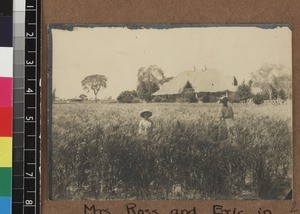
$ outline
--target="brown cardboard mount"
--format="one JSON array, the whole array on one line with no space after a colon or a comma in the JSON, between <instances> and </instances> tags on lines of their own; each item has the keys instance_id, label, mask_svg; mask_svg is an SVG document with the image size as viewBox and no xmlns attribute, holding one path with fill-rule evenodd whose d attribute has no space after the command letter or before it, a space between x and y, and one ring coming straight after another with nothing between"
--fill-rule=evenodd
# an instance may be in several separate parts
<instances>
[{"instance_id":1,"label":"brown cardboard mount","mask_svg":"<svg viewBox=\"0 0 300 214\"><path fill-rule=\"evenodd\" d=\"M138 209L145 210L136 213L132 212L128 214L147 214L151 213L169 214L171 209L187 210L191 211L177 211L172 213L188 214L214 214L213 205L220 205L231 211L215 212L225 214L270 214L277 214L300 213L300 147L300 95L299 91L300 73L300 0L294 0L226 0L222 1L212 0L132 0L43 0L42 5L42 69L41 73L42 83L41 139L41 214L85 214L89 213L106 214L127 214L126 204L135 203ZM47 76L47 24L84 24L88 23L101 24L171 24L175 23L184 24L270 24L292 24L293 93L293 162L294 171L293 200L277 201L258 200L248 201L221 201L205 200L177 201L57 201L49 201L47 147L47 89L48 85ZM91 209L84 211L84 205ZM109 212L99 211L109 209ZM92 211L93 204L96 212ZM195 206L196 212L192 211Z\"/></svg>"}]
</instances>

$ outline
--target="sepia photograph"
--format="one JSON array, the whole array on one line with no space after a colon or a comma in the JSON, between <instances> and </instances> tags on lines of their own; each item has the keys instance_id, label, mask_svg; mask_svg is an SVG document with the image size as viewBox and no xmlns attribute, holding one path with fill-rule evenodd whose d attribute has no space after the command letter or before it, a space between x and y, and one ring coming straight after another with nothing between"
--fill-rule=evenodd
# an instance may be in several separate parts
<instances>
[{"instance_id":1,"label":"sepia photograph","mask_svg":"<svg viewBox=\"0 0 300 214\"><path fill-rule=\"evenodd\" d=\"M292 199L293 180L292 109L292 31L289 25L196 25L112 25L90 24L70 25L57 24L48 26L48 121L49 199L54 200L287 200Z\"/></svg>"}]
</instances>

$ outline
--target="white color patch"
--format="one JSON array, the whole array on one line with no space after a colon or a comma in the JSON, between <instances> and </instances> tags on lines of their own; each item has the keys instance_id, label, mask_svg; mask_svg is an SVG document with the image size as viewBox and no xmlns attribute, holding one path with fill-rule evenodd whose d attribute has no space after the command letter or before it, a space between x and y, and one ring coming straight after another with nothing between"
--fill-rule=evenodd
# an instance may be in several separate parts
<instances>
[{"instance_id":1,"label":"white color patch","mask_svg":"<svg viewBox=\"0 0 300 214\"><path fill-rule=\"evenodd\" d=\"M13 1L13 11L25 11L25 4L26 0L16 0L18 1Z\"/></svg>"},{"instance_id":2,"label":"white color patch","mask_svg":"<svg viewBox=\"0 0 300 214\"><path fill-rule=\"evenodd\" d=\"M0 77L13 77L13 48L11 47L0 47Z\"/></svg>"}]
</instances>

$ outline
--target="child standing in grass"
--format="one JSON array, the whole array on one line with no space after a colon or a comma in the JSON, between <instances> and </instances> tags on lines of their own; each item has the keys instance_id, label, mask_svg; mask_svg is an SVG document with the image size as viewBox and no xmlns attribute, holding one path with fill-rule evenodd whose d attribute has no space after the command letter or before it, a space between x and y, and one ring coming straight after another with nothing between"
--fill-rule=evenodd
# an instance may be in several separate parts
<instances>
[{"instance_id":1,"label":"child standing in grass","mask_svg":"<svg viewBox=\"0 0 300 214\"><path fill-rule=\"evenodd\" d=\"M140 135L144 135L146 136L152 132L153 128L153 123L150 119L151 115L152 117L152 112L149 110L143 110L140 114L140 115L142 118L139 124L139 133Z\"/></svg>"},{"instance_id":2,"label":"child standing in grass","mask_svg":"<svg viewBox=\"0 0 300 214\"><path fill-rule=\"evenodd\" d=\"M234 140L236 137L236 133L234 119L234 114L233 110L231 106L228 106L228 98L226 97L222 97L219 102L223 104L223 105L220 110L219 116L220 120L225 122L227 128L227 132L230 140Z\"/></svg>"}]
</instances>

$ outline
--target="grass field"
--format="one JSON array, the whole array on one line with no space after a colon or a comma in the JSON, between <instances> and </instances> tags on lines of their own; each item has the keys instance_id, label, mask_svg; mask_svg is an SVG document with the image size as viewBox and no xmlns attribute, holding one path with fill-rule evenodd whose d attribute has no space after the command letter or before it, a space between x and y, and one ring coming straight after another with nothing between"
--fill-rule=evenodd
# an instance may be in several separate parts
<instances>
[{"instance_id":1,"label":"grass field","mask_svg":"<svg viewBox=\"0 0 300 214\"><path fill-rule=\"evenodd\" d=\"M142 103L134 104L72 103L74 104L53 104L52 119L52 199L59 199L196 199L283 199L291 187L292 165L292 148L291 105L276 106L272 105L233 104L237 134L236 142L238 146L232 146L228 140L226 128L218 119L219 104L186 104L176 103L146 104ZM139 112L146 108L153 110L154 131L147 139L138 136Z\"/></svg>"}]
</instances>

